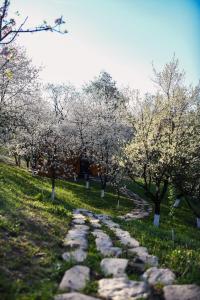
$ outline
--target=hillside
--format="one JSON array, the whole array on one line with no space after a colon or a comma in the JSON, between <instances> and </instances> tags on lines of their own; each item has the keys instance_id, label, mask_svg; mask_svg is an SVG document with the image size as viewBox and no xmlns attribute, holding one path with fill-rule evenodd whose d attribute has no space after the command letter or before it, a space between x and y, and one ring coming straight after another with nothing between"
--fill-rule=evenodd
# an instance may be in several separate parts
<instances>
[{"instance_id":1,"label":"hillside","mask_svg":"<svg viewBox=\"0 0 200 300\"><path fill-rule=\"evenodd\" d=\"M109 189L104 200L100 198L100 189L97 183L92 183L91 190L86 190L83 182L76 183L57 180L56 195L55 201L50 200L51 185L48 179L32 176L27 170L18 168L4 163L0 163L0 262L0 299L4 300L21 299L51 299L56 292L58 285L64 272L70 265L62 261L61 256L63 249L63 239L67 232L71 221L71 213L74 208L85 208L93 212L109 214L120 223L122 228L127 229L133 237L137 238L141 244L149 248L150 252L159 257L160 265L171 268L176 274L178 283L200 283L200 250L199 231L194 226L194 217L185 205L175 211L174 225L175 233L175 239L173 242L171 232L172 224L167 207L167 203L163 203L161 215L161 228L155 228L151 225L152 217L143 220L124 222L115 217L128 212L133 208L133 201L121 196L119 209L117 206L117 197L113 191ZM96 268L98 273L97 263L99 259L97 251L92 247L86 263L91 267ZM134 190L144 197L143 191L130 184L129 188ZM94 293L93 286L88 286L88 293Z\"/></svg>"}]
</instances>

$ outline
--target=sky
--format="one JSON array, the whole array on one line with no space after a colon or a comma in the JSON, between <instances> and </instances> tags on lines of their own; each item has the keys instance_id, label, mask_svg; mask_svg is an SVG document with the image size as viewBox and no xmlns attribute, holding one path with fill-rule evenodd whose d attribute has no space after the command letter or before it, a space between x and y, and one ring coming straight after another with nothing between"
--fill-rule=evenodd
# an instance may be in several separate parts
<instances>
[{"instance_id":1,"label":"sky","mask_svg":"<svg viewBox=\"0 0 200 300\"><path fill-rule=\"evenodd\" d=\"M27 25L40 24L44 19L52 23L62 14L66 22L65 27L69 33L65 35L53 33L22 34L18 39L18 43L26 48L28 55L36 66L44 66L40 76L44 82L52 82L57 83L70 82L78 87L92 79L104 70L110 73L119 86L125 86L129 85L133 88L139 89L143 92L151 91L153 87L152 78L152 62L158 70L173 57L174 52L180 62L180 67L186 71L187 84L197 84L200 77L200 0L41 0L13 0L10 7L13 12L18 10L22 16L29 16Z\"/></svg>"}]
</instances>

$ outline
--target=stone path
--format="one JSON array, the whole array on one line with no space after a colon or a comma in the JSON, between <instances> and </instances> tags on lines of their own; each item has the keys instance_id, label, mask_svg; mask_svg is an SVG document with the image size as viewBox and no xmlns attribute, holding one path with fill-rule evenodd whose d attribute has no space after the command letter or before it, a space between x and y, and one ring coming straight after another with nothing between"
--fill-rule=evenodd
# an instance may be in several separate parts
<instances>
[{"instance_id":1,"label":"stone path","mask_svg":"<svg viewBox=\"0 0 200 300\"><path fill-rule=\"evenodd\" d=\"M151 213L152 209L148 202L130 190L126 188L121 188L120 191L123 194L133 201L135 208L130 212L122 216L118 216L122 219L127 220L137 219L141 219L148 216Z\"/></svg>"},{"instance_id":2,"label":"stone path","mask_svg":"<svg viewBox=\"0 0 200 300\"><path fill-rule=\"evenodd\" d=\"M130 236L129 232L120 228L119 224L113 222L109 216L105 215L96 214L84 209L76 209L73 213L73 217L71 227L64 240L64 245L65 251L63 254L63 260L74 262L74 266L66 271L60 283L58 290L59 294L55 296L54 300L93 300L104 299L115 300L154 299L155 292L154 287L158 284L163 286L163 299L168 300L200 300L200 287L193 285L175 285L175 275L171 270L158 267L158 259L156 256L149 254L147 248L140 246L138 241L134 238ZM91 275L93 271L83 264L87 256L88 246L88 236L89 232L93 235L95 239L96 248L104 258L101 261L100 266L102 274L98 282L98 286L97 295L94 297L84 294L83 291L89 281L93 280ZM116 248L108 232L112 231L119 242ZM136 276L137 280L129 280L130 275Z\"/></svg>"}]
</instances>

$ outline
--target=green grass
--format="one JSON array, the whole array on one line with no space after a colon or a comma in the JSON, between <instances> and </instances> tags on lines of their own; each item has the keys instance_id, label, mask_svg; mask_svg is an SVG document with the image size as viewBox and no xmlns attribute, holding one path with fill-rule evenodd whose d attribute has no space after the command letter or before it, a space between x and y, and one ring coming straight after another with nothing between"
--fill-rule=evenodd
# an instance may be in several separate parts
<instances>
[{"instance_id":1,"label":"green grass","mask_svg":"<svg viewBox=\"0 0 200 300\"><path fill-rule=\"evenodd\" d=\"M114 216L127 212L133 207L133 203L124 197L121 197L121 205L117 210L117 198L112 189L108 189L104 200L100 199L100 188L97 183L92 183L91 190L86 190L83 182L77 183L57 180L56 193L56 198L54 201L50 200L51 186L49 179L37 177L33 177L27 170L15 167L4 163L0 163L0 268L0 300L24 299L52 299L53 294L55 294L59 282L67 266L61 259L61 255L63 251L62 241L68 230L71 219L71 213L74 208L81 207L100 213L105 213ZM96 257L94 254L93 260L96 268ZM91 263L92 265L92 256L90 258Z\"/></svg>"},{"instance_id":2,"label":"green grass","mask_svg":"<svg viewBox=\"0 0 200 300\"><path fill-rule=\"evenodd\" d=\"M155 228L152 224L152 215L144 220L124 222L115 217L128 212L133 208L133 203L125 197L121 197L119 210L117 207L117 197L113 190L109 188L104 199L100 199L100 187L98 183L92 183L90 190L86 190L83 182L76 183L68 181L57 180L56 191L56 197L54 201L50 200L51 186L49 179L32 176L27 170L0 162L0 294L0 300L51 300L65 271L73 265L73 263L65 263L61 258L63 251L62 242L69 228L71 220L71 213L74 208L82 207L98 213L105 213L110 215L121 224L122 228L127 229L140 243L148 248L149 252L159 257L160 265L174 270L177 275L177 283L200 283L200 231L195 228L195 218L184 202L175 212L173 221L169 213L167 196L161 208L161 228ZM84 263L92 269L92 279L87 285L84 291L88 294L96 295L97 285L97 280L102 277L99 265L102 257L96 249L93 236L89 235L89 243L88 257ZM134 184L129 182L128 187L141 196L145 197L144 191ZM171 231L173 227L175 231L175 241L172 241ZM120 246L119 241L112 235L115 246ZM107 233L111 233L107 228Z\"/></svg>"},{"instance_id":3,"label":"green grass","mask_svg":"<svg viewBox=\"0 0 200 300\"><path fill-rule=\"evenodd\" d=\"M156 228L153 224L153 212L148 218L141 220L137 220L126 222L121 221L117 219L123 228L129 231L131 235L140 241L140 244L148 248L149 252L154 255L158 256L159 260L160 266L172 269L176 274L177 278L177 282L183 284L188 283L196 283L200 285L200 230L196 228L196 222L195 217L188 207L185 201L181 202L180 207L174 209L173 218L170 215L169 193L167 194L161 206L160 228ZM136 184L129 182L127 187L138 193L142 197L149 201L146 197L144 191ZM174 231L174 240L172 240L172 228Z\"/></svg>"}]
</instances>

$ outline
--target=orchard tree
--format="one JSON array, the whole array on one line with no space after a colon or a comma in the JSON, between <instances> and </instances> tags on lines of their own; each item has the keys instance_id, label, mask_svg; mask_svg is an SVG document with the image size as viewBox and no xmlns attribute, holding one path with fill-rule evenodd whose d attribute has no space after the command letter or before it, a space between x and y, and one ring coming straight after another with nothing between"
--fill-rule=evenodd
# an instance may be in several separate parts
<instances>
[{"instance_id":1,"label":"orchard tree","mask_svg":"<svg viewBox=\"0 0 200 300\"><path fill-rule=\"evenodd\" d=\"M129 129L122 119L122 112L124 108L124 98L117 88L115 82L109 74L104 71L101 75L88 85L85 90L88 97L89 119L87 141L87 156L91 161L93 163L98 166L99 175L101 183L101 197L104 197L107 184L111 177L114 168L116 168L116 157L119 153L121 148L126 142L130 134Z\"/></svg>"},{"instance_id":2,"label":"orchard tree","mask_svg":"<svg viewBox=\"0 0 200 300\"><path fill-rule=\"evenodd\" d=\"M175 186L177 191L182 195L187 202L190 208L193 212L197 219L197 227L200 228L200 104L200 87L198 86L192 90L190 101L190 105L188 109L187 113L182 116L182 127L179 133L178 139L179 143L179 150L176 154L174 159L174 163L172 177L172 181Z\"/></svg>"},{"instance_id":3,"label":"orchard tree","mask_svg":"<svg viewBox=\"0 0 200 300\"><path fill-rule=\"evenodd\" d=\"M50 109L50 113L48 118L49 122L47 129L43 138L42 154L43 158L43 167L42 169L43 173L50 177L52 181L52 199L56 198L55 197L55 185L56 179L60 176L69 178L68 177L77 176L76 171L74 165L80 152L80 142L79 137L77 132L76 123L74 119L74 114L73 107L74 103L76 103L78 95L74 87L68 84L64 85L65 84L60 85L48 84L46 88L47 94L47 100L49 104Z\"/></svg>"},{"instance_id":4,"label":"orchard tree","mask_svg":"<svg viewBox=\"0 0 200 300\"><path fill-rule=\"evenodd\" d=\"M1 140L5 141L9 135L9 134L13 132L17 127L22 125L23 116L26 109L29 109L29 105L36 94L39 88L39 84L37 79L39 70L31 65L31 61L26 57L25 50L15 48L15 54L12 60L9 61L6 67L4 66L0 71L0 132L0 136Z\"/></svg>"},{"instance_id":5,"label":"orchard tree","mask_svg":"<svg viewBox=\"0 0 200 300\"><path fill-rule=\"evenodd\" d=\"M131 177L137 182L140 176L143 180L143 185L146 192L154 204L154 225L159 226L160 212L160 206L161 202L165 196L168 186L171 181L171 177L174 166L175 157L179 153L182 139L184 140L189 129L183 124L184 116L188 111L193 94L192 90L184 85L184 73L179 71L178 60L174 57L170 63L166 64L162 72L157 72L154 68L154 80L157 85L157 93L154 95L146 95L144 100L136 99L137 106L133 115L133 121L135 133L134 139L126 148L125 152L127 161L126 162Z\"/></svg>"}]
</instances>

